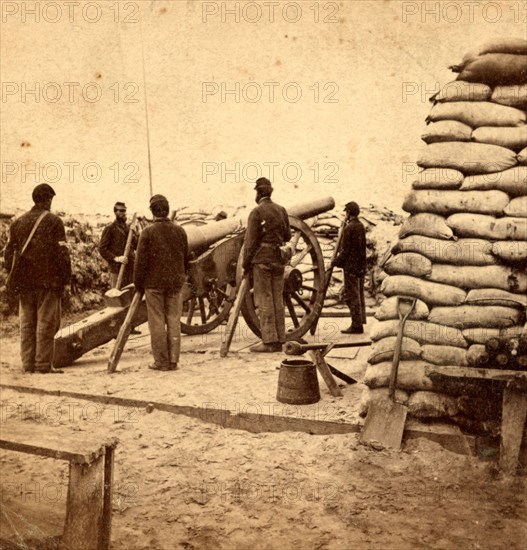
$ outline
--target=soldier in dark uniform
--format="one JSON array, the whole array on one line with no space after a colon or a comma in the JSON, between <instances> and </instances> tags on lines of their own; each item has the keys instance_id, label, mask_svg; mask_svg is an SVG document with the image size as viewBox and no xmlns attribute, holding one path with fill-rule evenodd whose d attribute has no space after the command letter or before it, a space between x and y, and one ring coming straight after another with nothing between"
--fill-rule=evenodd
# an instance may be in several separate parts
<instances>
[{"instance_id":1,"label":"soldier in dark uniform","mask_svg":"<svg viewBox=\"0 0 527 550\"><path fill-rule=\"evenodd\" d=\"M34 189L32 195L34 205L31 210L14 221L10 229L10 236L5 252L5 267L10 272L15 260L18 266L13 273L19 273L15 281L19 294L19 302L21 353L23 372L37 372L42 373L63 372L53 369L54 337L60 327L61 315L61 296L65 285L69 283L71 275L71 265L63 222L59 217L49 212L55 192L49 184L39 184ZM23 253L19 256L35 225L35 231Z\"/></svg>"},{"instance_id":2,"label":"soldier in dark uniform","mask_svg":"<svg viewBox=\"0 0 527 550\"><path fill-rule=\"evenodd\" d=\"M134 252L137 246L137 237L133 234L130 258L127 259L124 255L128 234L130 228L126 221L126 205L122 202L116 202L114 206L114 212L116 217L115 221L105 227L102 234L99 246L99 251L101 255L108 263L110 271L110 278L111 288L115 287L117 282L119 271L122 264L127 264L123 279L123 286L130 284L133 278Z\"/></svg>"},{"instance_id":3,"label":"soldier in dark uniform","mask_svg":"<svg viewBox=\"0 0 527 550\"><path fill-rule=\"evenodd\" d=\"M351 327L340 331L345 334L360 334L364 332L363 326L366 322L366 316L364 294L364 277L366 273L366 245L365 230L363 225L358 218L360 208L356 202L350 202L345 205L346 222L339 251L333 263L334 266L343 268L344 274L344 292L345 300L349 308L351 317Z\"/></svg>"},{"instance_id":4,"label":"soldier in dark uniform","mask_svg":"<svg viewBox=\"0 0 527 550\"><path fill-rule=\"evenodd\" d=\"M168 219L169 207L168 200L162 195L154 195L150 200L150 208L154 217L154 222L143 230L140 235L134 272L134 283L137 290L145 294L152 349L155 362L150 367L151 369L165 371L178 369L181 340L180 319L182 311L182 290L189 268L189 253L187 236L183 228Z\"/></svg>"},{"instance_id":5,"label":"soldier in dark uniform","mask_svg":"<svg viewBox=\"0 0 527 550\"><path fill-rule=\"evenodd\" d=\"M249 216L244 244L244 254L243 263L244 273L252 273L253 278L254 298L257 308L263 342L251 347L252 352L272 352L281 351L282 345L285 341L285 319L283 297L283 289L284 265L281 258L280 246L291 239L291 232L287 212L282 206L272 202L271 197L273 189L270 181L266 178L259 178L255 185L257 207L253 209Z\"/></svg>"}]
</instances>

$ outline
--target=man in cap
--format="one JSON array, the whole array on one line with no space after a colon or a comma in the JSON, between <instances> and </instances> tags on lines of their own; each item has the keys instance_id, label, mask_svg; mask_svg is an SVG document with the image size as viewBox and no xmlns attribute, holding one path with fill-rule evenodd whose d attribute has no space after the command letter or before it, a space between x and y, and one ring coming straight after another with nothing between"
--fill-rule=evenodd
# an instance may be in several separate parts
<instances>
[{"instance_id":1,"label":"man in cap","mask_svg":"<svg viewBox=\"0 0 527 550\"><path fill-rule=\"evenodd\" d=\"M366 272L366 245L365 230L363 225L358 218L360 211L359 205L355 202L348 202L345 206L346 222L339 251L332 265L343 268L344 274L344 297L350 311L351 319L351 327L340 331L345 334L360 334L364 332L363 326L366 322L366 318L364 294L364 276Z\"/></svg>"},{"instance_id":2,"label":"man in cap","mask_svg":"<svg viewBox=\"0 0 527 550\"><path fill-rule=\"evenodd\" d=\"M291 232L287 213L285 209L271 200L273 189L270 181L266 178L259 178L256 182L256 206L249 215L245 237L243 263L244 273L248 274L252 273L253 279L254 298L258 313L263 342L251 347L252 352L280 352L285 341L285 319L283 297L283 289L284 265L282 261L280 247L291 239Z\"/></svg>"},{"instance_id":3,"label":"man in cap","mask_svg":"<svg viewBox=\"0 0 527 550\"><path fill-rule=\"evenodd\" d=\"M99 245L99 251L102 257L107 261L110 272L110 280L111 288L115 288L117 281L121 265L126 264L123 280L123 286L129 285L132 281L133 275L134 251L137 246L137 238L134 233L132 237L132 247L129 259L124 255L128 234L131 229L126 222L126 205L122 202L116 202L114 206L115 220L104 228Z\"/></svg>"},{"instance_id":4,"label":"man in cap","mask_svg":"<svg viewBox=\"0 0 527 550\"><path fill-rule=\"evenodd\" d=\"M182 299L181 290L185 281L189 266L189 256L187 236L183 229L168 219L169 207L168 200L162 195L154 195L150 200L150 209L154 217L154 222L142 231L139 240L135 262L134 283L137 291L145 294L154 364L149 367L155 370L176 370L178 365L181 339L180 320L182 309Z\"/></svg>"},{"instance_id":5,"label":"man in cap","mask_svg":"<svg viewBox=\"0 0 527 550\"><path fill-rule=\"evenodd\" d=\"M5 267L10 272L13 267L14 283L19 293L19 306L22 367L25 372L37 372L41 373L60 372L53 368L54 336L60 327L61 313L61 295L71 276L71 266L64 226L61 218L49 212L55 192L49 184L39 184L33 189L32 197L34 204L33 208L14 221L11 226L9 239L5 252Z\"/></svg>"}]
</instances>

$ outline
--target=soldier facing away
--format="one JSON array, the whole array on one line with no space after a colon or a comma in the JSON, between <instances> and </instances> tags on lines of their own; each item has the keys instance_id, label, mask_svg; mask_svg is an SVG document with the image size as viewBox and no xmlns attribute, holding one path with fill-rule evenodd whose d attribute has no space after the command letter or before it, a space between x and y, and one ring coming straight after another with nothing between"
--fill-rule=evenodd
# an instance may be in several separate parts
<instances>
[{"instance_id":1,"label":"soldier facing away","mask_svg":"<svg viewBox=\"0 0 527 550\"><path fill-rule=\"evenodd\" d=\"M60 218L50 212L51 204L56 192L47 184L39 184L33 189L32 197L34 204L33 208L12 223L10 230L10 236L5 252L5 268L11 272L14 279L13 284L19 295L20 337L22 368L26 372L36 372L40 373L63 372L53 369L54 337L60 327L61 315L61 296L65 285L69 283L71 275L71 265L63 222Z\"/></svg>"},{"instance_id":2,"label":"soldier facing away","mask_svg":"<svg viewBox=\"0 0 527 550\"><path fill-rule=\"evenodd\" d=\"M258 314L262 336L262 343L251 347L252 352L276 352L282 350L282 346L285 342L285 318L283 296L285 267L282 261L280 247L291 239L291 232L287 213L285 209L271 200L273 189L270 181L266 178L259 178L255 185L257 207L252 210L249 216L244 244L243 270L246 275L252 273L253 278L254 298Z\"/></svg>"},{"instance_id":3,"label":"soldier facing away","mask_svg":"<svg viewBox=\"0 0 527 550\"><path fill-rule=\"evenodd\" d=\"M139 240L135 262L134 283L137 290L145 295L154 363L149 367L154 370L174 370L178 368L181 340L181 332L180 319L182 311L182 295L181 291L189 269L189 255L187 235L183 229L168 218L169 208L168 200L162 195L154 195L150 200L150 208L154 217L154 222L142 231Z\"/></svg>"}]
</instances>

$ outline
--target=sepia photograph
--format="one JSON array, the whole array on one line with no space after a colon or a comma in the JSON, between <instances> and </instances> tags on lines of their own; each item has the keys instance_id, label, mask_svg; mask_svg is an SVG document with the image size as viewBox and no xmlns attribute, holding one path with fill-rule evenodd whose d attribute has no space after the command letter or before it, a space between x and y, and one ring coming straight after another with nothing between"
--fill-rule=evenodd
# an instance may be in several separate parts
<instances>
[{"instance_id":1,"label":"sepia photograph","mask_svg":"<svg viewBox=\"0 0 527 550\"><path fill-rule=\"evenodd\" d=\"M524 549L527 544L527 2L523 0L0 0L0 550L458 550Z\"/></svg>"}]
</instances>

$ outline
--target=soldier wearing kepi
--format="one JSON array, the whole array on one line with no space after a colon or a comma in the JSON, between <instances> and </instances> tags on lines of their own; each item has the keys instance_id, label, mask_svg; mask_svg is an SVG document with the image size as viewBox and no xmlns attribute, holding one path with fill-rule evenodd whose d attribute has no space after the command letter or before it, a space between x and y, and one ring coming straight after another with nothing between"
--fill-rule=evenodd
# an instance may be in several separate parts
<instances>
[{"instance_id":1,"label":"soldier wearing kepi","mask_svg":"<svg viewBox=\"0 0 527 550\"><path fill-rule=\"evenodd\" d=\"M125 258L124 253L128 234L131 229L126 222L126 205L122 202L116 202L114 206L115 220L104 228L99 245L99 251L101 255L108 263L110 274L110 282L111 288L115 288L117 281L121 265L126 264L123 280L123 286L131 284L133 276L133 267L134 261L133 252L137 246L137 238L134 234L132 237L132 250L129 258Z\"/></svg>"},{"instance_id":2,"label":"soldier wearing kepi","mask_svg":"<svg viewBox=\"0 0 527 550\"><path fill-rule=\"evenodd\" d=\"M154 217L154 223L142 231L139 240L135 262L134 283L137 290L145 295L154 364L149 367L154 370L176 370L178 365L181 341L180 319L182 310L182 296L181 292L189 267L189 256L187 235L181 227L168 219L169 203L163 195L154 195L150 200L150 208Z\"/></svg>"},{"instance_id":3,"label":"soldier wearing kepi","mask_svg":"<svg viewBox=\"0 0 527 550\"><path fill-rule=\"evenodd\" d=\"M363 326L366 322L366 316L364 294L364 277L366 273L366 245L365 230L363 225L358 218L360 208L356 202L350 202L345 205L346 223L342 237L341 245L336 258L333 262L334 266L342 268L344 273L344 292L345 300L349 308L351 317L351 327L340 331L345 334L360 334L364 332Z\"/></svg>"},{"instance_id":4,"label":"soldier wearing kepi","mask_svg":"<svg viewBox=\"0 0 527 550\"><path fill-rule=\"evenodd\" d=\"M280 352L285 341L285 319L283 298L284 272L284 264L282 260L280 247L292 238L287 211L281 206L272 202L271 197L273 189L270 181L266 178L259 178L255 185L257 207L253 209L249 216L244 244L243 270L246 275L252 272L253 280L254 298L258 313L263 342L251 347L252 352Z\"/></svg>"},{"instance_id":5,"label":"soldier wearing kepi","mask_svg":"<svg viewBox=\"0 0 527 550\"><path fill-rule=\"evenodd\" d=\"M50 212L51 204L55 193L52 187L47 184L39 184L34 189L32 195L34 205L31 210L14 221L10 229L10 236L5 252L5 268L12 273L13 285L19 295L20 336L21 340L21 358L24 372L37 372L42 373L63 372L53 369L54 337L60 327L61 315L61 296L65 285L69 282L71 275L71 265L63 222L60 218Z\"/></svg>"}]
</instances>

